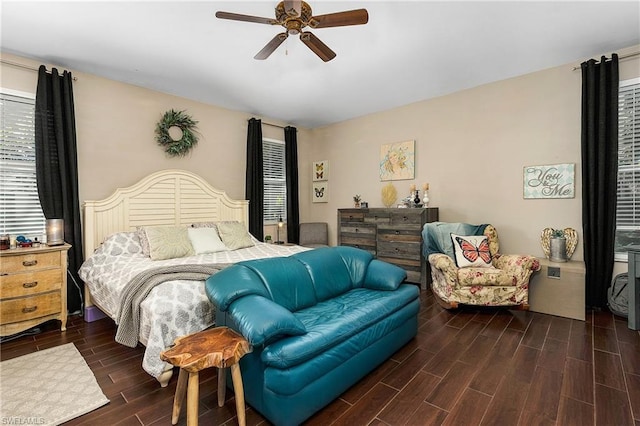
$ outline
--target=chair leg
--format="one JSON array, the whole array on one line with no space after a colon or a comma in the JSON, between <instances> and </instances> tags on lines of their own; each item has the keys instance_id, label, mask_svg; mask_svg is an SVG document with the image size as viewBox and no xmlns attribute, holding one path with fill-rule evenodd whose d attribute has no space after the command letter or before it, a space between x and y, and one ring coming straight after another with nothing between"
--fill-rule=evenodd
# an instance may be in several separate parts
<instances>
[{"instance_id":1,"label":"chair leg","mask_svg":"<svg viewBox=\"0 0 640 426\"><path fill-rule=\"evenodd\" d=\"M435 299L440 306L447 310L454 309L458 308L458 302L453 301L449 302L447 302L441 299L441 298L434 294Z\"/></svg>"},{"instance_id":2,"label":"chair leg","mask_svg":"<svg viewBox=\"0 0 640 426\"><path fill-rule=\"evenodd\" d=\"M172 425L176 425L178 422L180 413L186 392L187 388L187 382L188 374L185 370L181 369L179 371L179 376L174 399L174 403L172 413Z\"/></svg>"},{"instance_id":3,"label":"chair leg","mask_svg":"<svg viewBox=\"0 0 640 426\"><path fill-rule=\"evenodd\" d=\"M236 363L231 366L232 379L234 387L236 406L238 420L239 426L245 426L246 422L244 394L243 384L239 365Z\"/></svg>"},{"instance_id":4,"label":"chair leg","mask_svg":"<svg viewBox=\"0 0 640 426\"><path fill-rule=\"evenodd\" d=\"M224 406L224 402L226 398L226 368L218 368L218 392L217 390L218 396L218 406L220 407Z\"/></svg>"},{"instance_id":5,"label":"chair leg","mask_svg":"<svg viewBox=\"0 0 640 426\"><path fill-rule=\"evenodd\" d=\"M198 424L199 391L199 372L190 372L188 377L187 398L187 426L197 426Z\"/></svg>"}]
</instances>

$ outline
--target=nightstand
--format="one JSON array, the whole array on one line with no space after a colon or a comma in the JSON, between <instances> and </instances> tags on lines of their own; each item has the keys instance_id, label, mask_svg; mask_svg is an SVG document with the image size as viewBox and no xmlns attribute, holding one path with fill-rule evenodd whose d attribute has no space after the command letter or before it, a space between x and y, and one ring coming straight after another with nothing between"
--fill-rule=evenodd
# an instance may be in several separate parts
<instances>
[{"instance_id":1,"label":"nightstand","mask_svg":"<svg viewBox=\"0 0 640 426\"><path fill-rule=\"evenodd\" d=\"M67 252L72 247L68 244L56 246L43 246L36 248L19 248L0 251L0 337L15 334L33 327L51 319L61 320L61 331L66 331L67 311Z\"/></svg>"},{"instance_id":2,"label":"nightstand","mask_svg":"<svg viewBox=\"0 0 640 426\"><path fill-rule=\"evenodd\" d=\"M529 285L529 303L531 311L575 319L584 321L586 312L585 299L585 266L583 261L553 262L545 258L540 258L541 270L532 276Z\"/></svg>"}]
</instances>

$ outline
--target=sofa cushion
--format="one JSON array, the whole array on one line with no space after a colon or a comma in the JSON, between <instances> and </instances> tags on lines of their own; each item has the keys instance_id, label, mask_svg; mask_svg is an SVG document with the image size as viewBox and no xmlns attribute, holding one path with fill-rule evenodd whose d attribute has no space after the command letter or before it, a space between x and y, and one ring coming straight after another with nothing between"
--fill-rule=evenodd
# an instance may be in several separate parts
<instances>
[{"instance_id":1,"label":"sofa cushion","mask_svg":"<svg viewBox=\"0 0 640 426\"><path fill-rule=\"evenodd\" d=\"M339 247L331 247L329 248L320 248L295 254L291 257L300 261L306 268L315 288L315 293L318 301L323 301L347 292L353 287L352 278L350 273L342 257L339 253ZM364 280L364 273L361 279Z\"/></svg>"},{"instance_id":2,"label":"sofa cushion","mask_svg":"<svg viewBox=\"0 0 640 426\"><path fill-rule=\"evenodd\" d=\"M292 256L292 257L267 258L238 263L253 271L259 277L263 285L267 290L271 300L292 312L317 304L315 289L308 271L304 264Z\"/></svg>"},{"instance_id":3,"label":"sofa cushion","mask_svg":"<svg viewBox=\"0 0 640 426\"><path fill-rule=\"evenodd\" d=\"M316 305L294 313L308 332L295 338L280 340L271 344L265 348L262 357L263 362L269 366L280 368L289 368L321 354L399 310L419 297L419 290L417 286L409 284L400 286L395 292L371 290L363 288L355 289L331 299L320 302ZM375 336L370 336L366 338L375 338Z\"/></svg>"},{"instance_id":4,"label":"sofa cushion","mask_svg":"<svg viewBox=\"0 0 640 426\"><path fill-rule=\"evenodd\" d=\"M482 267L478 268L470 267L468 268L460 268L457 272L459 284L462 286L515 286L517 283L517 277L501 269Z\"/></svg>"},{"instance_id":5,"label":"sofa cushion","mask_svg":"<svg viewBox=\"0 0 640 426\"><path fill-rule=\"evenodd\" d=\"M242 297L249 295L260 295L264 297L270 297L270 296L257 274L249 268L241 264L235 264L222 270L208 278L205 282L205 291L208 297L219 310L223 311L227 311L232 302Z\"/></svg>"}]
</instances>

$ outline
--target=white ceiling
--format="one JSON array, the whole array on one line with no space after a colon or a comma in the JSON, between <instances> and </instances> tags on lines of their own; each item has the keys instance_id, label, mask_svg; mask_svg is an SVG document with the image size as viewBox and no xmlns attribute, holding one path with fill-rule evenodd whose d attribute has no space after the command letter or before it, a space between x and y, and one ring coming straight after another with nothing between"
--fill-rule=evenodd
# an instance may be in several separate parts
<instances>
[{"instance_id":1,"label":"white ceiling","mask_svg":"<svg viewBox=\"0 0 640 426\"><path fill-rule=\"evenodd\" d=\"M58 65L63 68L92 74L309 128L317 127L551 67L581 61L590 57L640 43L640 2L586 1L581 2L459 1L342 1L308 0L316 15L365 7L369 13L369 23L365 25L310 30L337 53L335 60L325 63L317 57L296 37L290 37L264 62L252 58L282 27L217 19L214 15L218 10L272 18L277 1L163 1L45 2L1 0L1 45L2 51Z\"/></svg>"}]
</instances>

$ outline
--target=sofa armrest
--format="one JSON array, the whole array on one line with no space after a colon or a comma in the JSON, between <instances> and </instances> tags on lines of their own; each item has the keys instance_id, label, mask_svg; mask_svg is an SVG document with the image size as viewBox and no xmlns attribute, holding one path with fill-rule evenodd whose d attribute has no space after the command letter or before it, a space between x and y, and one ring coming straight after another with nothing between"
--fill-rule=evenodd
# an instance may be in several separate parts
<instances>
[{"instance_id":1,"label":"sofa armrest","mask_svg":"<svg viewBox=\"0 0 640 426\"><path fill-rule=\"evenodd\" d=\"M240 298L250 295L258 295L268 297L268 293L257 274L249 268L240 264L236 264L227 268L223 269L210 277L205 281L205 291L208 297L217 308L223 311L227 311L232 302Z\"/></svg>"},{"instance_id":2,"label":"sofa armrest","mask_svg":"<svg viewBox=\"0 0 640 426\"><path fill-rule=\"evenodd\" d=\"M398 266L375 259L372 259L368 266L364 282L364 287L374 290L388 290L392 291L397 289L400 284L406 279L406 271Z\"/></svg>"},{"instance_id":3,"label":"sofa armrest","mask_svg":"<svg viewBox=\"0 0 640 426\"><path fill-rule=\"evenodd\" d=\"M512 270L516 271L522 269L528 270L533 272L541 269L540 263L536 257L528 255L507 255L499 254L494 258L493 263L494 267L505 270Z\"/></svg>"},{"instance_id":4,"label":"sofa armrest","mask_svg":"<svg viewBox=\"0 0 640 426\"><path fill-rule=\"evenodd\" d=\"M285 336L293 336L305 334L307 331L304 325L287 309L264 297L257 295L250 295L236 299L230 306L228 311L234 322L237 326L241 334L254 346L259 346Z\"/></svg>"}]
</instances>

